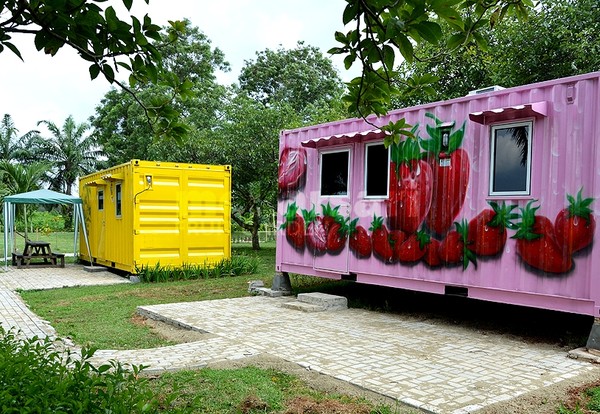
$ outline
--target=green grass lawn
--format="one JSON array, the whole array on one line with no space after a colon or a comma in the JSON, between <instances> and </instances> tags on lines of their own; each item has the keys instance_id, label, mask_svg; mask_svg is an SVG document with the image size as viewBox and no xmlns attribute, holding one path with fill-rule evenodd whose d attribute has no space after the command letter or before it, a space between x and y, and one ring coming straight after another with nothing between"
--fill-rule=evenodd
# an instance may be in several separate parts
<instances>
[{"instance_id":1,"label":"green grass lawn","mask_svg":"<svg viewBox=\"0 0 600 414\"><path fill-rule=\"evenodd\" d=\"M63 253L73 253L74 249L74 232L54 232L46 234L35 232L33 233L28 233L28 238L33 241L45 241L51 244L52 251ZM15 237L15 244L17 251L23 251L25 238L19 234ZM4 238L3 235L0 239L0 251L4 252Z\"/></svg>"},{"instance_id":2,"label":"green grass lawn","mask_svg":"<svg viewBox=\"0 0 600 414\"><path fill-rule=\"evenodd\" d=\"M238 297L247 295L248 281L260 278L269 284L273 276L274 268L275 245L273 243L256 252L245 246L237 246L233 253L260 258L258 271L255 275L161 283L124 284L104 286L88 286L37 291L23 291L21 295L34 312L50 322L60 336L69 336L78 344L91 346L102 349L122 349L149 348L170 344L155 335L135 317L137 307L143 305L206 300Z\"/></svg>"}]
</instances>

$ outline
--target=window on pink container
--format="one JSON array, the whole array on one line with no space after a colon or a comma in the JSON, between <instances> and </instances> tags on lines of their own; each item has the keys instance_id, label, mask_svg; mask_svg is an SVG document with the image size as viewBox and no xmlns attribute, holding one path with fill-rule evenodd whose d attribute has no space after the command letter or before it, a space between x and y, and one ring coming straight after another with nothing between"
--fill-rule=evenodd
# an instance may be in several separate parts
<instances>
[{"instance_id":1,"label":"window on pink container","mask_svg":"<svg viewBox=\"0 0 600 414\"><path fill-rule=\"evenodd\" d=\"M385 148L384 144L382 143L371 143L365 145L365 197L370 198L383 198L388 196L389 164L389 149Z\"/></svg>"},{"instance_id":2,"label":"window on pink container","mask_svg":"<svg viewBox=\"0 0 600 414\"><path fill-rule=\"evenodd\" d=\"M491 144L489 194L496 196L511 196L530 195L531 167L531 154L533 125L531 121L493 125L491 129Z\"/></svg>"},{"instance_id":3,"label":"window on pink container","mask_svg":"<svg viewBox=\"0 0 600 414\"><path fill-rule=\"evenodd\" d=\"M343 150L341 151L322 152L320 156L320 180L321 196L347 196L349 185L349 174L350 150Z\"/></svg>"}]
</instances>

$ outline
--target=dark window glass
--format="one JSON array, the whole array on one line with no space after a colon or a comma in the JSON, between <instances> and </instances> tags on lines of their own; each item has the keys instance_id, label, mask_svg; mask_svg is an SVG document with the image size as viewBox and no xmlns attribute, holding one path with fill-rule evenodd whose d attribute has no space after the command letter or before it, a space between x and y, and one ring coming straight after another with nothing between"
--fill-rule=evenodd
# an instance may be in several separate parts
<instances>
[{"instance_id":1,"label":"dark window glass","mask_svg":"<svg viewBox=\"0 0 600 414\"><path fill-rule=\"evenodd\" d=\"M342 151L344 152L323 153L321 157L321 195L327 196L344 195L348 195L348 178L349 156L349 151Z\"/></svg>"},{"instance_id":2,"label":"dark window glass","mask_svg":"<svg viewBox=\"0 0 600 414\"><path fill-rule=\"evenodd\" d=\"M366 196L387 196L388 192L388 172L389 166L388 151L383 144L366 145L365 186L365 192Z\"/></svg>"},{"instance_id":3,"label":"dark window glass","mask_svg":"<svg viewBox=\"0 0 600 414\"><path fill-rule=\"evenodd\" d=\"M115 187L115 199L116 203L115 208L116 216L120 217L122 214L122 197L121 184L116 184Z\"/></svg>"},{"instance_id":4,"label":"dark window glass","mask_svg":"<svg viewBox=\"0 0 600 414\"><path fill-rule=\"evenodd\" d=\"M104 191L102 190L98 190L98 210L100 210L100 211L104 209Z\"/></svg>"},{"instance_id":5,"label":"dark window glass","mask_svg":"<svg viewBox=\"0 0 600 414\"><path fill-rule=\"evenodd\" d=\"M492 155L490 184L491 190L491 194L522 194L527 195L530 191L529 185L530 181L531 149L531 137L532 123L521 123L495 127L492 128Z\"/></svg>"}]
</instances>

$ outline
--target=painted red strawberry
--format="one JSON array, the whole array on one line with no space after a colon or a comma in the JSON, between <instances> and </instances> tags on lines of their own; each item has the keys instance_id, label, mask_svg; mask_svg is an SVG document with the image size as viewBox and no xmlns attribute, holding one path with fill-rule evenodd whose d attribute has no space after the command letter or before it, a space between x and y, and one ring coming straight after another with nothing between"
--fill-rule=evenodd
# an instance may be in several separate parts
<instances>
[{"instance_id":1,"label":"painted red strawberry","mask_svg":"<svg viewBox=\"0 0 600 414\"><path fill-rule=\"evenodd\" d=\"M300 147L301 148L284 148L280 154L278 172L278 182L279 194L283 197L287 197L299 189L303 185L306 174L306 153L305 149Z\"/></svg>"},{"instance_id":2,"label":"painted red strawberry","mask_svg":"<svg viewBox=\"0 0 600 414\"><path fill-rule=\"evenodd\" d=\"M373 221L370 228L372 241L373 251L376 257L387 263L391 263L393 260L393 250L390 243L388 230L383 223L383 218L374 215Z\"/></svg>"},{"instance_id":3,"label":"painted red strawberry","mask_svg":"<svg viewBox=\"0 0 600 414\"><path fill-rule=\"evenodd\" d=\"M349 218L342 216L339 212L340 206L332 207L329 202L325 205L321 205L323 214L322 224L326 231L327 235L326 243L328 252L332 254L337 254L344 248L348 234L348 222Z\"/></svg>"},{"instance_id":4,"label":"painted red strawberry","mask_svg":"<svg viewBox=\"0 0 600 414\"><path fill-rule=\"evenodd\" d=\"M407 237L406 233L400 230L393 230L388 232L388 239L392 248L392 261L395 262L399 260L400 253L402 244L403 244Z\"/></svg>"},{"instance_id":5,"label":"painted red strawberry","mask_svg":"<svg viewBox=\"0 0 600 414\"><path fill-rule=\"evenodd\" d=\"M422 232L410 234L408 237L402 244L399 250L398 259L402 262L409 263L418 261L425 256L426 252L426 247L430 242L430 237L426 233Z\"/></svg>"},{"instance_id":6,"label":"painted red strawberry","mask_svg":"<svg viewBox=\"0 0 600 414\"><path fill-rule=\"evenodd\" d=\"M348 227L343 223L334 222L328 229L327 236L326 247L327 245L327 252L331 254L335 254L340 253L345 246L347 238L348 231Z\"/></svg>"},{"instance_id":7,"label":"painted red strawberry","mask_svg":"<svg viewBox=\"0 0 600 414\"><path fill-rule=\"evenodd\" d=\"M476 258L473 252L468 249L468 239L467 241L468 225L466 219L463 219L462 223L455 222L456 230L449 231L444 240L440 244L438 251L441 261L449 265L461 263L462 261L463 269L467 268L470 261L477 267Z\"/></svg>"},{"instance_id":8,"label":"painted red strawberry","mask_svg":"<svg viewBox=\"0 0 600 414\"><path fill-rule=\"evenodd\" d=\"M430 238L429 243L425 247L425 253L423 259L429 266L433 267L440 266L442 263L439 253L440 241L434 238Z\"/></svg>"},{"instance_id":9,"label":"painted red strawberry","mask_svg":"<svg viewBox=\"0 0 600 414\"><path fill-rule=\"evenodd\" d=\"M556 242L553 223L546 216L536 216L535 213L540 207L532 207L532 204L538 200L532 200L525 207L520 209L521 213L521 220L518 224L518 231L512 238L516 239L516 252L524 262L533 267L549 273L563 273L569 271L572 266L572 259L570 253L562 249Z\"/></svg>"},{"instance_id":10,"label":"painted red strawberry","mask_svg":"<svg viewBox=\"0 0 600 414\"><path fill-rule=\"evenodd\" d=\"M507 206L504 202L500 205L493 201L489 201L490 209L485 209L470 221L468 225L468 243L467 247L476 254L482 256L493 256L499 254L504 248L507 237L507 228L512 229L516 229L516 225L511 221L519 217L513 211L518 205L513 205Z\"/></svg>"},{"instance_id":11,"label":"painted red strawberry","mask_svg":"<svg viewBox=\"0 0 600 414\"><path fill-rule=\"evenodd\" d=\"M359 225L357 227L358 217L350 222L349 229L349 246L356 256L360 258L367 258L371 256L372 248L372 241L370 236L365 228Z\"/></svg>"},{"instance_id":12,"label":"painted red strawberry","mask_svg":"<svg viewBox=\"0 0 600 414\"><path fill-rule=\"evenodd\" d=\"M288 205L286 213L284 215L284 221L280 227L280 229L285 229L286 238L293 247L299 250L304 249L305 243L305 223L302 217L297 212L298 208L295 202Z\"/></svg>"},{"instance_id":13,"label":"painted red strawberry","mask_svg":"<svg viewBox=\"0 0 600 414\"><path fill-rule=\"evenodd\" d=\"M389 198L386 204L388 217L388 223L391 229L398 229L408 233L415 233L424 220L431 206L432 192L432 171L430 165L421 159L423 154L418 143L418 139L409 138L404 141L391 144L390 185Z\"/></svg>"},{"instance_id":14,"label":"painted red strawberry","mask_svg":"<svg viewBox=\"0 0 600 414\"><path fill-rule=\"evenodd\" d=\"M569 206L561 210L554 221L556 241L570 254L578 251L590 245L593 241L596 223L590 204L595 200L591 198L582 199L582 188L575 199L572 195L567 195Z\"/></svg>"},{"instance_id":15,"label":"painted red strawberry","mask_svg":"<svg viewBox=\"0 0 600 414\"><path fill-rule=\"evenodd\" d=\"M433 183L432 204L426 219L427 227L438 234L444 234L451 228L452 224L462 209L466 195L470 173L470 163L468 153L460 148L463 141L465 130L465 122L459 130L452 132L453 122L445 124L432 114L426 113L428 117L434 119L436 126L425 126L431 139L427 140L421 140L421 145L428 154L428 161L432 169Z\"/></svg>"},{"instance_id":16,"label":"painted red strawberry","mask_svg":"<svg viewBox=\"0 0 600 414\"><path fill-rule=\"evenodd\" d=\"M317 216L313 207L310 211L304 210L302 211L305 223L307 224L306 233L306 245L313 254L318 255L324 254L327 249L327 230L323 224L323 219L321 216Z\"/></svg>"}]
</instances>

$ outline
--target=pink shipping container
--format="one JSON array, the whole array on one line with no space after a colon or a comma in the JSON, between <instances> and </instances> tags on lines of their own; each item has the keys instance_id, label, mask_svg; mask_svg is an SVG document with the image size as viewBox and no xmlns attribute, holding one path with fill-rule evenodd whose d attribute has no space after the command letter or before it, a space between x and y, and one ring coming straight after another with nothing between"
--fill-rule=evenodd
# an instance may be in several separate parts
<instances>
[{"instance_id":1,"label":"pink shipping container","mask_svg":"<svg viewBox=\"0 0 600 414\"><path fill-rule=\"evenodd\" d=\"M379 118L351 119L281 132L280 144L278 224L276 272L302 274L442 294L461 294L472 298L595 316L600 316L600 250L594 246L595 219L592 211L600 208L600 72L507 89L493 88L455 99L398 110ZM422 143L412 140L385 148L385 133L377 128L404 117Z\"/></svg>"}]
</instances>

